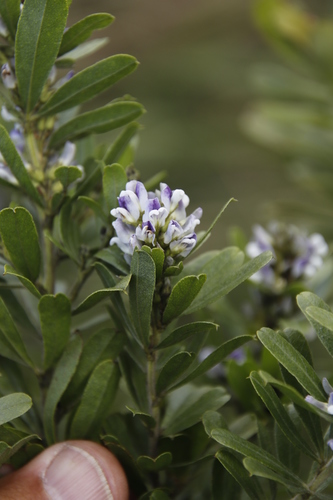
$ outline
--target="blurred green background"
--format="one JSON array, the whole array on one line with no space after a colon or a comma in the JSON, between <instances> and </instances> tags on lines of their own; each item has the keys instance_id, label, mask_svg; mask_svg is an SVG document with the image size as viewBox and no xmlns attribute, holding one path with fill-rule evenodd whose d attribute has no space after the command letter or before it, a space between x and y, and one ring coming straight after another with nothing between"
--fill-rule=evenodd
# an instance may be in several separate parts
<instances>
[{"instance_id":1,"label":"blurred green background","mask_svg":"<svg viewBox=\"0 0 333 500\"><path fill-rule=\"evenodd\" d=\"M135 165L144 181L159 170L168 170L167 181L172 188L181 187L190 195L192 208L201 205L204 211L201 228L207 227L214 216L231 196L239 200L229 206L208 244L211 248L226 245L228 228L233 225L241 226L249 236L253 223L265 223L272 215L271 204L278 200L301 199L304 194L289 180L283 156L257 145L242 132L240 124L242 115L250 107L255 95L250 78L258 65L280 61L255 28L251 14L252 2L247 0L94 0L73 0L70 12L70 24L93 12L109 12L116 17L115 23L94 36L109 36L109 44L95 55L79 61L75 69L80 69L100 58L117 53L128 53L137 57L141 64L135 73L115 86L98 102L89 103L90 107L105 103L120 95L129 93L146 106L147 113L141 121L145 127L141 134ZM331 7L331 2L322 0L315 5L312 1L307 4L319 14L326 14ZM109 140L106 134L102 140Z\"/></svg>"}]
</instances>

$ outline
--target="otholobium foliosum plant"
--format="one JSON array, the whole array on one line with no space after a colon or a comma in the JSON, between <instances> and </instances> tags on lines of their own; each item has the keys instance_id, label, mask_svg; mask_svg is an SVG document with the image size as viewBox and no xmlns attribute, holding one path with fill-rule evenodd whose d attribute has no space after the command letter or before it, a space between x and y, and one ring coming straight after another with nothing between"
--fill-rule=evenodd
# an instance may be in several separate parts
<instances>
[{"instance_id":1,"label":"otholobium foliosum plant","mask_svg":"<svg viewBox=\"0 0 333 500\"><path fill-rule=\"evenodd\" d=\"M67 0L1 0L0 5L2 124L0 128L0 181L10 206L0 211L1 259L5 271L0 283L0 461L18 468L46 447L59 440L83 438L101 442L117 455L126 471L133 497L144 499L239 498L243 489L251 498L273 498L278 487L297 498L328 498L320 492L330 482L331 431L320 426L320 416L331 422L332 388L326 379L323 388L311 364L311 357L304 337L297 331L278 333L263 328L257 336L282 366L283 379L267 372L251 373L251 382L272 415L271 421L261 403L256 416L240 413L221 381L210 379L204 375L255 336L247 333L236 337L232 333L222 342L207 308L266 265L273 256L269 250L244 262L244 254L236 246L192 257L209 236L221 213L206 231L198 232L202 209L189 210L189 199L183 190L170 188L159 175L143 183L132 164L133 140L140 126L135 121L145 110L132 98L115 99L103 107L81 113L78 106L101 93L137 67L135 58L125 55L111 56L76 74L74 61L100 47L103 41L87 41L93 30L105 27L114 19L108 14L93 14L66 29L68 6ZM314 295L301 295L300 306L315 327L326 348L332 355L332 321L328 307ZM95 148L91 135L124 127L110 145ZM219 341L208 357L199 356L208 336L218 334ZM266 451L272 419L276 421L277 451ZM299 451L309 460L300 478L295 470ZM258 433L259 445L249 441Z\"/></svg>"}]
</instances>

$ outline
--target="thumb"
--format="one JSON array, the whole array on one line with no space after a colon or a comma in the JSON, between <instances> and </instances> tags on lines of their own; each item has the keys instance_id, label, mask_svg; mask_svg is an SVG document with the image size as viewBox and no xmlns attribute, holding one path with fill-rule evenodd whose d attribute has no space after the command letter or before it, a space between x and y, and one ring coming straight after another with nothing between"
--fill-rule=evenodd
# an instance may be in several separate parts
<instances>
[{"instance_id":1,"label":"thumb","mask_svg":"<svg viewBox=\"0 0 333 500\"><path fill-rule=\"evenodd\" d=\"M0 500L118 500L128 500L129 495L127 481L123 470L117 459L107 450L100 445L90 441L67 441L53 446L47 449L21 469L0 479Z\"/></svg>"}]
</instances>

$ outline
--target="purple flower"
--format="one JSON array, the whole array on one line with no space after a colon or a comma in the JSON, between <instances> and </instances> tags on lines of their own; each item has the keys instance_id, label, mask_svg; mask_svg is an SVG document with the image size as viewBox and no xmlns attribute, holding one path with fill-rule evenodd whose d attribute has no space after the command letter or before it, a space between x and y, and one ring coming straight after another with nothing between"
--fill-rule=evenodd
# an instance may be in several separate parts
<instances>
[{"instance_id":1,"label":"purple flower","mask_svg":"<svg viewBox=\"0 0 333 500\"><path fill-rule=\"evenodd\" d=\"M308 236L297 227L276 222L270 222L267 232L263 227L256 225L253 230L254 236L252 240L248 244L246 248L246 252L249 257L254 258L264 251L269 250L273 253L274 259L251 277L251 281L262 284L267 287L273 288L278 291L283 289L287 283L299 279L307 279L313 276L323 263L323 258L328 252L328 246L322 236L317 233Z\"/></svg>"},{"instance_id":2,"label":"purple flower","mask_svg":"<svg viewBox=\"0 0 333 500\"><path fill-rule=\"evenodd\" d=\"M196 243L195 227L199 224L203 209L199 208L190 215L186 217L186 208L189 203L189 199L182 189L172 191L168 185L161 183L160 190L148 193L142 183L138 181L131 181L126 184L126 189L121 192L118 198L119 206L111 210L111 214L117 219L112 223L117 235L111 239L110 244L117 244L125 254L127 262L133 253L135 248L140 248L144 244L153 247L162 248L165 252L167 265L172 265L175 259L180 259L186 257L194 247Z\"/></svg>"}]
</instances>

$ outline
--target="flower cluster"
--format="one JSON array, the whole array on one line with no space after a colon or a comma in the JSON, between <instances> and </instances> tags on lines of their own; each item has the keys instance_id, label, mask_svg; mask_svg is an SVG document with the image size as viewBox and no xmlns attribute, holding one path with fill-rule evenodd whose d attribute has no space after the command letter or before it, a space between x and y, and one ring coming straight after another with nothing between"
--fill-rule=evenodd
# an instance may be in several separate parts
<instances>
[{"instance_id":1,"label":"flower cluster","mask_svg":"<svg viewBox=\"0 0 333 500\"><path fill-rule=\"evenodd\" d=\"M144 245L161 248L165 251L167 264L172 265L175 260L186 257L196 245L197 238L194 229L199 224L203 209L198 208L190 215L186 216L186 209L189 203L189 198L181 189L171 190L167 184L161 183L160 189L149 193L141 182L134 180L126 183L126 190L122 190L118 199L119 207L111 210L111 215L117 219L112 223L117 235L111 239L110 244L116 244L124 252L126 260L129 264L135 248L140 248Z\"/></svg>"},{"instance_id":2,"label":"flower cluster","mask_svg":"<svg viewBox=\"0 0 333 500\"><path fill-rule=\"evenodd\" d=\"M256 225L253 230L254 238L246 247L246 252L250 258L255 257L264 251L269 250L273 253L274 259L251 277L251 281L280 290L287 284L298 279L306 279L312 277L323 264L323 258L328 252L328 246L322 235L315 233L309 236L293 225L288 225L276 222L272 222L268 227L267 232L261 225Z\"/></svg>"}]
</instances>

